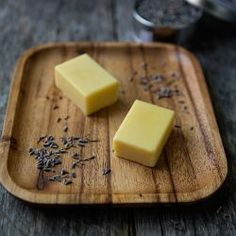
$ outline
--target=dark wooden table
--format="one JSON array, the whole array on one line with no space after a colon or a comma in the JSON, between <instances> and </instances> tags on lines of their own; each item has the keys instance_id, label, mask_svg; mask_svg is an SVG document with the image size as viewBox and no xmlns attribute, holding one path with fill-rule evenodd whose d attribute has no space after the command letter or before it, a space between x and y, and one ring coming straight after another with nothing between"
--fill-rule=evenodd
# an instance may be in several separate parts
<instances>
[{"instance_id":1,"label":"dark wooden table","mask_svg":"<svg viewBox=\"0 0 236 236\"><path fill-rule=\"evenodd\" d=\"M11 235L98 235L183 235L236 235L236 108L235 104L236 98L236 31L227 25L216 22L211 23L205 16L188 48L198 57L202 65L207 81L228 160L229 166L229 176L223 188L211 198L205 201L192 205L137 207L114 207L108 206L92 207L46 208L30 206L16 199L0 187L0 236ZM51 41L90 41L133 40L133 31L131 21L132 0L99 0L93 1L86 0L82 1L74 0L43 0L39 1L29 0L0 0L0 131L3 122L9 89L11 72L19 55L26 49L39 44Z\"/></svg>"}]
</instances>

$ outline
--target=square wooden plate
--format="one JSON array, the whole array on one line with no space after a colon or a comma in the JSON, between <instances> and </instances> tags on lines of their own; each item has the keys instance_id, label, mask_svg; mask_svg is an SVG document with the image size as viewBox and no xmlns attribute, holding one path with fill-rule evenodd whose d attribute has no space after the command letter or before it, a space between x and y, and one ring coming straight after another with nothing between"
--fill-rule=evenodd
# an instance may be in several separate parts
<instances>
[{"instance_id":1,"label":"square wooden plate","mask_svg":"<svg viewBox=\"0 0 236 236\"><path fill-rule=\"evenodd\" d=\"M15 196L28 202L44 204L117 204L140 203L163 203L192 202L205 198L213 193L221 186L227 175L227 162L205 82L201 68L193 55L184 49L174 45L162 44L104 43L60 43L40 46L29 50L21 56L16 66L11 89L1 142L0 155L0 180L4 187ZM173 131L158 163L155 168L150 168L115 157L112 151L112 138L133 102L136 98L173 109L177 112L176 122L177 126ZM54 66L85 52L89 54L119 80L121 86L119 100L116 104L104 109L89 117L85 117L77 107L70 102L54 85ZM59 139L63 134L63 127L66 121L68 128L68 135L90 135L100 141L88 145L80 150L83 156L89 156L94 154L98 157L81 168L76 169L77 177L72 184L66 186L56 182L51 182L47 179L53 173L45 173L43 178L35 166L36 160L28 154L29 147L38 147L37 141L39 136L51 134ZM168 86L178 93L169 98L158 99L155 93L140 83L140 77L159 74L163 74L165 78L159 86ZM63 156L63 166L67 169L71 167L72 159L68 154ZM107 175L102 174L102 168L111 168L111 173ZM58 116L63 118L69 114L70 119L57 123ZM132 81L131 77L135 70L137 74Z\"/></svg>"}]
</instances>

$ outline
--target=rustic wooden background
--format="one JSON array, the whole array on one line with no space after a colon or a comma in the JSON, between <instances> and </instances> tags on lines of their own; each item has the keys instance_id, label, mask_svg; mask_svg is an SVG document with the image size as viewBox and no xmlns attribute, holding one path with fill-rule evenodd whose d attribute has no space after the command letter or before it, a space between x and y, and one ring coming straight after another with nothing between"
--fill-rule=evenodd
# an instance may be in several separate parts
<instances>
[{"instance_id":1,"label":"rustic wooden background","mask_svg":"<svg viewBox=\"0 0 236 236\"><path fill-rule=\"evenodd\" d=\"M229 163L229 175L225 185L219 192L210 199L194 205L184 206L122 207L82 207L60 208L46 208L27 205L11 196L0 186L0 235L59 235L157 235L235 235L236 231L236 117L236 29L219 22L213 22L205 16L188 48L195 53L202 64L208 85ZM43 0L39 1L29 0L0 0L0 130L1 130L5 112L7 98L9 90L11 72L18 56L26 49L35 45L51 41L110 41L114 40L125 41L133 41L133 31L130 17L133 4L133 0L99 0L93 1L83 0Z\"/></svg>"}]
</instances>

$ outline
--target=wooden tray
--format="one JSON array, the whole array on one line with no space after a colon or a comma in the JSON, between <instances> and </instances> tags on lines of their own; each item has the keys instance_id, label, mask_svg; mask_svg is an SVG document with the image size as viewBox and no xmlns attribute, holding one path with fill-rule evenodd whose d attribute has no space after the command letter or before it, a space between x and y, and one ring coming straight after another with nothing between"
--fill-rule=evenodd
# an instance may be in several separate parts
<instances>
[{"instance_id":1,"label":"wooden tray","mask_svg":"<svg viewBox=\"0 0 236 236\"><path fill-rule=\"evenodd\" d=\"M18 61L13 78L1 142L0 157L0 177L2 185L15 196L28 202L46 204L100 204L193 202L207 197L213 193L221 186L227 175L227 162L202 71L197 61L192 54L182 48L173 45L161 44L104 43L60 43L40 46L27 51ZM112 152L112 139L122 120L136 98L174 109L177 113L176 124L182 128L175 128L170 137L160 160L155 168L149 168L115 157ZM53 78L55 65L85 52L89 53L120 81L121 87L119 102L89 117L85 117L76 106L71 103L66 97L60 98L63 94L55 87ZM45 176L43 186L38 190L39 172L35 166L35 158L29 157L28 150L30 146L37 146L38 136L50 134L60 138L63 134L63 124L55 122L59 116L63 117L68 114L71 118L68 122L69 135L85 135L89 133L100 140L81 150L84 155L96 154L98 158L89 162L81 169L77 169L77 176L73 184L65 186L59 183L51 182ZM171 81L171 72L175 72L181 77L171 85L172 89L177 85L181 95L169 98L157 99L150 91L146 91L137 79L146 74L155 74L160 73L166 75L167 81ZM68 169L71 164L71 158L65 156L63 165ZM109 175L102 175L103 167L110 167L112 171ZM129 81L134 71L139 72L134 81ZM148 63L146 70L142 63ZM56 104L59 108L54 110Z\"/></svg>"}]
</instances>

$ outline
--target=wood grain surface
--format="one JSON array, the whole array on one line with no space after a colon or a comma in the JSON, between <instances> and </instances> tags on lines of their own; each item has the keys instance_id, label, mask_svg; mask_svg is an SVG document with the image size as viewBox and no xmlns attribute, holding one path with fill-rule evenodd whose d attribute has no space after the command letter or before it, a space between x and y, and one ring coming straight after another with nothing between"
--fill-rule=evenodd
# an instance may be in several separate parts
<instances>
[{"instance_id":1,"label":"wood grain surface","mask_svg":"<svg viewBox=\"0 0 236 236\"><path fill-rule=\"evenodd\" d=\"M202 66L207 83L228 160L229 174L224 186L219 192L209 199L196 204L186 206L180 205L165 206L112 208L108 206L98 207L48 208L34 207L19 201L6 191L4 187L0 185L0 235L7 235L54 235L60 236L67 235L125 235L149 235L235 235L236 227L236 158L236 140L235 136L236 130L236 105L235 74L236 36L235 32L228 24L211 19L205 14L196 31L193 39L184 45L196 55ZM131 16L133 0L97 0L94 8L94 1L80 0L72 0L68 1L62 0L49 1L45 0L38 1L28 0L17 1L13 0L0 0L0 45L0 130L2 129L12 71L18 57L27 49L36 45L52 41L101 41L105 40L134 41Z\"/></svg>"},{"instance_id":2,"label":"wood grain surface","mask_svg":"<svg viewBox=\"0 0 236 236\"><path fill-rule=\"evenodd\" d=\"M85 204L154 203L191 202L205 198L215 192L226 178L227 170L227 163L203 76L197 61L189 52L179 47L166 44L137 44L119 43L81 44L66 43L45 45L27 51L19 60L15 70L2 137L3 144L0 177L1 183L14 195L20 198L33 203L56 204ZM155 168L150 168L115 157L112 151L112 139L135 99L138 99L175 110L176 114L176 125L164 149L161 159ZM85 117L81 111L54 86L54 66L58 64L85 52L89 54L118 79L120 86L120 95L117 103L90 116ZM51 135L58 139L64 136L78 136L83 137L90 135L92 139L100 140L78 150L84 158L96 155L96 159L88 163L82 168L76 168L77 177L69 187L58 183L53 183L47 178L56 174L43 172L43 178L35 166L35 159L29 157L28 151L30 147L39 147L38 138L47 135ZM140 82L142 77L159 74L163 76L163 81L157 82L147 90ZM179 92L171 97L158 99L152 90L166 86ZM66 170L70 170L73 160L68 152L63 158L63 166ZM102 170L108 167L113 171L107 175L102 175ZM68 120L58 123L56 119L70 116ZM69 132L65 134L63 129L65 122ZM38 188L39 180L44 185ZM130 80L134 73L138 73Z\"/></svg>"}]
</instances>

